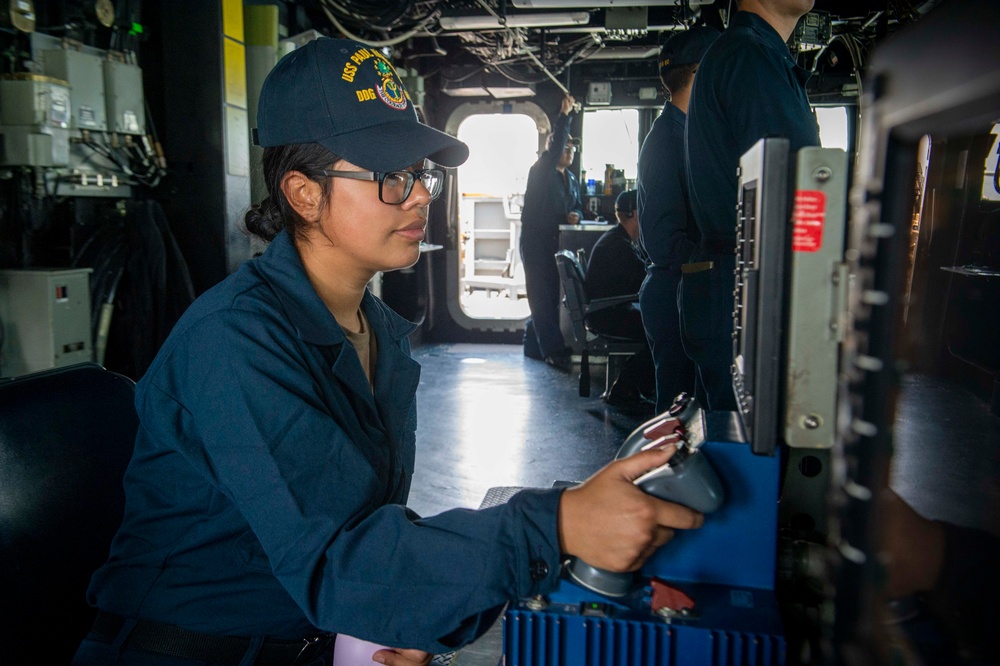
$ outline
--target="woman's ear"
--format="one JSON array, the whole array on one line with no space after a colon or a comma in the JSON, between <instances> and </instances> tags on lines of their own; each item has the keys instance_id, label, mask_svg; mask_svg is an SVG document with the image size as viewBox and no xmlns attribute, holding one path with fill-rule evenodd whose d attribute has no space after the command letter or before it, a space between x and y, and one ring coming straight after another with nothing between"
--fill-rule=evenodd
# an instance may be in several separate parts
<instances>
[{"instance_id":1,"label":"woman's ear","mask_svg":"<svg viewBox=\"0 0 1000 666\"><path fill-rule=\"evenodd\" d=\"M299 216L307 223L313 223L319 220L322 205L323 189L320 184L308 178L300 172L292 170L284 174L281 181L281 189L287 201Z\"/></svg>"}]
</instances>

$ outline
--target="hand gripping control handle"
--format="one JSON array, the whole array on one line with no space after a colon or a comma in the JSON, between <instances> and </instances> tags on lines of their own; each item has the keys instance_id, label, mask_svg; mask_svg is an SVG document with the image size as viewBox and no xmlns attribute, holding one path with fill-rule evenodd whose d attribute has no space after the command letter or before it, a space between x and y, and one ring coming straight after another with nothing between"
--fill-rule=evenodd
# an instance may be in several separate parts
<instances>
[{"instance_id":1,"label":"hand gripping control handle","mask_svg":"<svg viewBox=\"0 0 1000 666\"><path fill-rule=\"evenodd\" d=\"M674 442L678 449L667 463L642 475L634 483L646 492L658 498L686 506L706 514L716 511L723 505L725 495L720 479L700 447L705 441L704 413L696 401L684 392L677 397L669 410L639 426L626 439L615 458L622 459L647 448ZM633 574L604 571L575 558L566 569L572 579L587 588L607 596L618 597L627 595L632 589L634 578Z\"/></svg>"}]
</instances>

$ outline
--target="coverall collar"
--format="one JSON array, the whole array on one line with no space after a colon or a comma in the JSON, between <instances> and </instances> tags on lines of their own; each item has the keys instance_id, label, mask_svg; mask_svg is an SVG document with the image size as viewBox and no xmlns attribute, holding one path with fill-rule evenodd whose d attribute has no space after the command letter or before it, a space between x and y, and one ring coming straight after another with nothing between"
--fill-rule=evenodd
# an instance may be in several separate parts
<instances>
[{"instance_id":1,"label":"coverall collar","mask_svg":"<svg viewBox=\"0 0 1000 666\"><path fill-rule=\"evenodd\" d=\"M346 342L346 336L307 278L301 259L289 235L284 230L278 233L258 261L259 271L274 288L292 324L303 341L318 345L336 345ZM362 302L365 314L372 326L382 325L393 340L398 340L410 334L417 327L386 307L379 307L374 296L366 289Z\"/></svg>"},{"instance_id":2,"label":"coverall collar","mask_svg":"<svg viewBox=\"0 0 1000 666\"><path fill-rule=\"evenodd\" d=\"M788 50L787 44L781 38L780 34L762 17L750 11L738 11L732 18L729 26L744 26L751 29L762 37L768 40L774 46Z\"/></svg>"},{"instance_id":3,"label":"coverall collar","mask_svg":"<svg viewBox=\"0 0 1000 666\"><path fill-rule=\"evenodd\" d=\"M770 47L781 53L788 63L799 82L804 85L810 77L811 73L797 65L792 57L787 44L780 35L768 22L758 15L747 11L739 11L733 17L729 26L741 26L749 28L753 32Z\"/></svg>"}]
</instances>

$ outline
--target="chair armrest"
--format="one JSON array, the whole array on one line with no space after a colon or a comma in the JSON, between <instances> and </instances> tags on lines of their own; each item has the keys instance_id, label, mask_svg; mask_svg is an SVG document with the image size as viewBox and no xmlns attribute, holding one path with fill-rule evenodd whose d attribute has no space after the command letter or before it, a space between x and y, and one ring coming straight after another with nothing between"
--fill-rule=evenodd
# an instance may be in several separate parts
<instances>
[{"instance_id":1,"label":"chair armrest","mask_svg":"<svg viewBox=\"0 0 1000 666\"><path fill-rule=\"evenodd\" d=\"M595 299L590 300L586 308L586 314L590 314L598 311L603 310L620 305L637 302L639 298L638 294L626 295L603 298Z\"/></svg>"}]
</instances>

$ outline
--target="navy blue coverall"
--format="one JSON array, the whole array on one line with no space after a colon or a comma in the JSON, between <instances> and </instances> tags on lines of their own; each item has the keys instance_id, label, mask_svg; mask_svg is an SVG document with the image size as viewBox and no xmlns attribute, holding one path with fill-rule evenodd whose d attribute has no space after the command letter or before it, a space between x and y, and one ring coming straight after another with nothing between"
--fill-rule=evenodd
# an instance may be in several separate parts
<instances>
[{"instance_id":1,"label":"navy blue coverall","mask_svg":"<svg viewBox=\"0 0 1000 666\"><path fill-rule=\"evenodd\" d=\"M613 227L604 232L591 249L586 272L585 282L588 296L592 299L637 294L645 276L645 261L641 252L632 242L625 228L617 222ZM645 339L638 303L628 303L592 313L588 317L588 323L596 332L639 340Z\"/></svg>"},{"instance_id":2,"label":"navy blue coverall","mask_svg":"<svg viewBox=\"0 0 1000 666\"><path fill-rule=\"evenodd\" d=\"M592 299L637 294L645 277L646 258L642 249L634 244L623 226L616 223L614 227L604 232L592 248L586 272L586 287L588 296ZM638 400L640 395L650 395L655 388L653 361L651 353L648 347L631 357L622 369L611 389L611 395L603 396L613 401L618 398L625 402ZM638 302L633 302L594 312L587 317L587 324L596 333L625 338L641 342L646 340L642 316Z\"/></svg>"},{"instance_id":3,"label":"navy blue coverall","mask_svg":"<svg viewBox=\"0 0 1000 666\"><path fill-rule=\"evenodd\" d=\"M560 569L557 517L560 490L522 491L504 506L477 511L457 509L424 519L404 507L414 468L418 364L410 358L407 335L415 328L367 291L361 304L378 345L373 387L346 336L312 286L289 236L281 231L265 252L198 298L178 322L136 389L140 428L125 479L126 513L107 562L93 576L87 599L100 610L120 616L161 622L213 635L291 639L338 631L380 644L438 653L453 650L488 630L509 599L546 593L555 587ZM89 638L81 647L74 664L108 663L117 648Z\"/></svg>"},{"instance_id":4,"label":"navy blue coverall","mask_svg":"<svg viewBox=\"0 0 1000 666\"><path fill-rule=\"evenodd\" d=\"M796 65L780 35L758 15L740 11L703 57L693 86L685 137L688 174L692 210L702 238L684 273L681 286L682 334L685 350L697 364L699 380L705 390L710 410L736 410L730 368L733 359L732 322L735 255L736 206L738 201L737 169L740 157L761 138L771 135L789 138L791 151L819 144L818 128L804 89L809 73Z\"/></svg>"},{"instance_id":5,"label":"navy blue coverall","mask_svg":"<svg viewBox=\"0 0 1000 666\"><path fill-rule=\"evenodd\" d=\"M559 248L559 226L567 223L567 214L575 212L582 218L579 184L576 176L569 168L561 172L555 168L562 157L569 131L571 114L559 114L553 125L551 138L546 149L529 170L521 215L520 251L525 273L526 290L531 314L531 323L536 336L540 354L543 358L563 356L566 352L566 344L559 325L560 283L554 256ZM525 349L531 349L531 341L526 338Z\"/></svg>"},{"instance_id":6,"label":"navy blue coverall","mask_svg":"<svg viewBox=\"0 0 1000 666\"><path fill-rule=\"evenodd\" d=\"M681 265L687 262L696 247L699 235L690 211L687 179L684 164L684 139L685 113L668 101L643 142L639 155L637 182L640 240L649 258L639 300L644 328L654 361L656 390L656 413L667 410L677 393L694 391L695 366L684 351L681 340L678 290L681 279Z\"/></svg>"}]
</instances>

